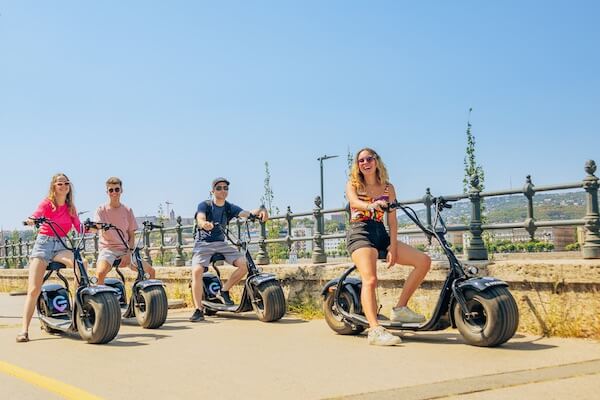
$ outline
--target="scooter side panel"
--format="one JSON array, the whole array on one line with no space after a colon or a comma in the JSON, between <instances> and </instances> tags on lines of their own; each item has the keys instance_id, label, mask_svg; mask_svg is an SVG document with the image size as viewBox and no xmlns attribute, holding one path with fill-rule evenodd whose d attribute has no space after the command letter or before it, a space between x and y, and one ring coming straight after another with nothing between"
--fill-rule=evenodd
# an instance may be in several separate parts
<instances>
[{"instance_id":1,"label":"scooter side panel","mask_svg":"<svg viewBox=\"0 0 600 400\"><path fill-rule=\"evenodd\" d=\"M508 287L507 283L499 279L492 277L474 277L459 283L456 287L461 290L467 289L471 288L480 292L484 291L492 287L497 286L503 286Z\"/></svg>"}]
</instances>

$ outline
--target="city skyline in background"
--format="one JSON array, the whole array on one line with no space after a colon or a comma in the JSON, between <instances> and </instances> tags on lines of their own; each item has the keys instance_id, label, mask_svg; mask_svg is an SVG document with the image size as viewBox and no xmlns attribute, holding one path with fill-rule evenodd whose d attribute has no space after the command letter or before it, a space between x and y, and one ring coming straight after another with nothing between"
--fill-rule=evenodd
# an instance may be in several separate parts
<instances>
[{"instance_id":1,"label":"city skyline in background","mask_svg":"<svg viewBox=\"0 0 600 400\"><path fill-rule=\"evenodd\" d=\"M462 193L468 111L472 106L471 124L476 140L477 161L484 167L486 190L521 187L530 173L536 185L580 181L585 175L583 168L586 159L600 161L598 146L600 91L600 56L596 49L600 34L595 18L600 8L595 2L562 3L436 4L309 2L298 4L232 2L225 4L180 1L176 6L143 2L88 4L69 2L50 4L0 1L0 160L4 171L0 225L5 230L22 229L20 224L46 195L52 174L65 172L73 180L78 210L92 212L106 200L104 181L114 175L124 179L123 201L139 216L158 214L159 203L181 216L192 216L198 203L207 198L213 177L224 176L232 181L229 200L247 209L257 207L264 192L265 162L269 163L275 204L283 213L289 204L293 212L310 211L320 190L318 156L340 155L324 162L325 208L343 207L348 155L365 146L374 147L385 161L400 199L419 198L429 186L434 195Z\"/></svg>"}]
</instances>

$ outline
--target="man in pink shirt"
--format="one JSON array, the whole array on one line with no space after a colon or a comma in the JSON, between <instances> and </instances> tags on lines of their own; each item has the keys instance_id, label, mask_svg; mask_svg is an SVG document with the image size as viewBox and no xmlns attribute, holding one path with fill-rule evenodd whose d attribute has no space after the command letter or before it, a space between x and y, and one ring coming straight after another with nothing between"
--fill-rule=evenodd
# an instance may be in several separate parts
<instances>
[{"instance_id":1,"label":"man in pink shirt","mask_svg":"<svg viewBox=\"0 0 600 400\"><path fill-rule=\"evenodd\" d=\"M111 269L115 260L120 259L119 267L128 267L135 271L137 267L132 264L132 251L135 245L135 231L138 227L132 210L120 202L120 198L122 193L122 182L119 178L111 177L106 182L107 193L109 198L109 202L97 208L94 220L97 222L109 223L117 227L123 232L123 236L129 247L125 246L114 229L106 230L99 230L99 252L96 269L97 272L98 284L104 284L104 280L106 276ZM142 260L144 271L149 274L152 280L155 276L155 271L147 262Z\"/></svg>"}]
</instances>

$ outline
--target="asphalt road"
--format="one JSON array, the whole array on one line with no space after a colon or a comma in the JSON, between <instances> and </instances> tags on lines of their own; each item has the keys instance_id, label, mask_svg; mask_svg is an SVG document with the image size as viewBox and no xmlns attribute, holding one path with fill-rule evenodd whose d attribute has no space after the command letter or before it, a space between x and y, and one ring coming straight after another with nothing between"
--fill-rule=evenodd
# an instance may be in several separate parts
<instances>
[{"instance_id":1,"label":"asphalt road","mask_svg":"<svg viewBox=\"0 0 600 400\"><path fill-rule=\"evenodd\" d=\"M323 320L304 321L290 315L277 323L262 323L251 313L208 318L206 322L193 324L187 321L190 310L170 310L166 324L159 330L144 330L131 321L123 325L117 338L107 345L90 345L75 337L49 335L39 330L39 323L34 319L29 343L15 343L24 298L0 294L0 385L3 399L68 398L143 399L177 399L200 398L227 399L317 399L341 397L371 399L430 399L435 398L470 399L596 399L600 389L600 346L598 342L578 339L541 338L519 335L500 348L479 348L466 345L456 330L403 335L403 344L392 348L368 346L364 334L356 337L334 335Z\"/></svg>"}]
</instances>

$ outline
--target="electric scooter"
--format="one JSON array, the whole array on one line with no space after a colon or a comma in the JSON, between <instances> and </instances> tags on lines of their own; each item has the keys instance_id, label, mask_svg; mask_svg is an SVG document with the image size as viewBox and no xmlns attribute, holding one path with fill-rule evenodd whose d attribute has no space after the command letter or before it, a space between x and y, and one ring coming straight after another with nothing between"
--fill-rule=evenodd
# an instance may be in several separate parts
<instances>
[{"instance_id":1,"label":"electric scooter","mask_svg":"<svg viewBox=\"0 0 600 400\"><path fill-rule=\"evenodd\" d=\"M117 291L110 287L102 285L95 286L95 277L89 278L83 263L83 259L81 253L83 249L83 233L77 242L69 238L70 246L66 244L56 228L62 230L56 223L44 217L36 218L31 217L37 228L44 223L49 226L65 248L73 252L74 262L73 267L77 283L77 287L71 297L67 280L59 271L67 267L60 262L52 261L48 264L43 281L47 281L54 272L64 285L52 283L47 283L42 286L42 290L36 304L37 311L42 329L50 333L71 332L78 332L81 338L89 343L98 344L108 343L116 337L120 328L119 304L117 298ZM67 236L63 231L63 237Z\"/></svg>"},{"instance_id":2,"label":"electric scooter","mask_svg":"<svg viewBox=\"0 0 600 400\"><path fill-rule=\"evenodd\" d=\"M465 269L455 255L445 237L447 228L441 214L443 208L451 208L450 200L439 197L432 199L435 210L435 218L432 228L424 227L413 209L396 202L389 204L388 209L401 209L426 235L430 243L433 236L439 242L449 262L448 274L441 290L437 304L429 320L422 323L406 323L387 321L380 321L380 325L391 330L428 331L442 330L451 326L457 328L467 343L474 346L491 347L501 345L513 337L518 326L519 314L517 305L509 290L507 282L491 277L479 277L476 266ZM325 319L330 328L339 334L346 335L357 335L369 326L361 307L360 296L362 284L360 279L348 276L357 268L353 265L339 277L328 282L323 289Z\"/></svg>"},{"instance_id":3,"label":"electric scooter","mask_svg":"<svg viewBox=\"0 0 600 400\"><path fill-rule=\"evenodd\" d=\"M118 293L118 299L121 312L122 318L131 318L135 317L139 325L148 329L155 329L161 327L164 323L166 319L168 310L168 302L163 282L155 279L148 279L148 275L144 272L139 243L132 250L124 238L122 230L111 224L87 220L85 223L86 227L107 230L114 230L125 247L132 252L132 262L136 266L137 274L131 288L131 298L127 302L127 294L125 288L125 277L119 269L121 258L114 261L113 265L120 279L112 278L105 278L105 284L115 289ZM143 221L143 232L149 231L160 226L153 224L148 221Z\"/></svg>"},{"instance_id":4,"label":"electric scooter","mask_svg":"<svg viewBox=\"0 0 600 400\"><path fill-rule=\"evenodd\" d=\"M214 228L221 229L231 243L241 249L247 261L248 274L245 282L240 304L226 305L218 296L220 291L223 286L220 271L215 263L226 260L222 254L216 253L212 256L210 262L216 274L207 272L203 273L203 284L204 298L203 302L205 315L211 316L224 311L238 313L254 310L260 320L264 322L271 322L279 320L285 315L287 308L283 291L279 282L274 274L262 273L255 264L248 249L248 241L232 237L228 227L224 228L220 223L214 223ZM249 222L257 220L256 216L252 215L243 222L249 239Z\"/></svg>"}]
</instances>

